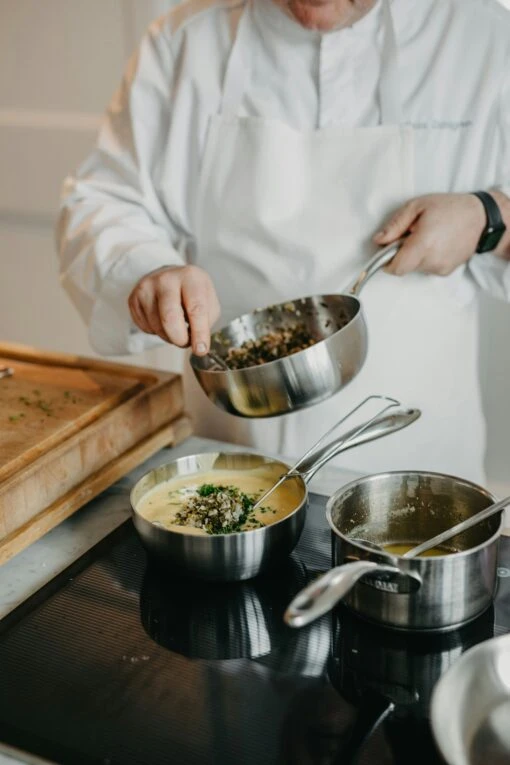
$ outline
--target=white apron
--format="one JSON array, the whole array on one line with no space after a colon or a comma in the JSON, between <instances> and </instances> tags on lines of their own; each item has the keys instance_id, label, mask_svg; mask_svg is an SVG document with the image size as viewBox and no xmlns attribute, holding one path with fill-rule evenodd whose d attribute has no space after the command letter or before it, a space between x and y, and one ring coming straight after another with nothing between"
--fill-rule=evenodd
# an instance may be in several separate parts
<instances>
[{"instance_id":1,"label":"white apron","mask_svg":"<svg viewBox=\"0 0 510 765\"><path fill-rule=\"evenodd\" d=\"M375 250L370 238L391 212L414 195L414 139L412 127L403 127L399 94L397 50L389 3L382 0L385 26L380 88L381 126L364 128L332 127L306 132L297 131L278 121L236 116L250 74L254 7L249 3L241 16L226 73L220 113L210 118L196 211L196 262L213 277L223 310L222 323L255 308L307 295L343 292ZM263 451L293 456L300 454L337 419L368 395L381 393L399 398L405 406L418 406L423 412L421 420L405 431L344 454L336 464L365 473L393 469L428 469L456 474L483 482L484 426L477 375L477 304L461 300L446 278L414 274L401 278L379 272L365 288L361 296L368 324L369 352L364 367L351 384L327 402L284 417L252 421L224 414L207 400L186 364L188 407L197 434L253 446Z\"/></svg>"}]
</instances>

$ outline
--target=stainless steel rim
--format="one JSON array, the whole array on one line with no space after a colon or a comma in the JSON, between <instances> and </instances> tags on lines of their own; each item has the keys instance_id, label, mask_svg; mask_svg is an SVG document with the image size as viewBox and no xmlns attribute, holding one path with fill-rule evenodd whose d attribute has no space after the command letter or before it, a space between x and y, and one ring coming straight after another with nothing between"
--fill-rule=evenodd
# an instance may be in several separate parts
<instances>
[{"instance_id":1,"label":"stainless steel rim","mask_svg":"<svg viewBox=\"0 0 510 765\"><path fill-rule=\"evenodd\" d=\"M362 484L366 484L386 477L411 475L419 477L441 478L454 481L459 485L474 489L486 496L490 503L496 502L496 498L486 489L475 483L452 475L435 472L405 470L407 471L389 471L368 476L354 480L338 490L328 499L326 509L326 518L332 532L342 540L362 550L373 554L373 550L369 547L353 541L339 530L332 518L332 508L342 495ZM484 548L490 543L500 537L503 520L502 514L497 531L489 538L475 547L442 556L434 556L434 560L440 561L453 556L457 557L469 555ZM417 560L412 558L406 559L393 554L389 557L405 561Z\"/></svg>"},{"instance_id":2,"label":"stainless steel rim","mask_svg":"<svg viewBox=\"0 0 510 765\"><path fill-rule=\"evenodd\" d=\"M139 479L130 491L130 503L133 514L146 523L160 531L173 535L181 536L193 536L194 539L200 539L200 536L195 535L191 535L185 532L176 532L169 529L156 526L137 511L134 502L133 497L138 487L153 471L151 470ZM305 492L303 498L299 505L291 512L286 515L278 521L270 524L270 526L275 528L286 521L299 512L308 501L308 489L306 483L301 475L297 474L292 477L302 482ZM288 465L282 461L275 458L271 458L257 452L232 452L232 455L241 457L247 456L264 459L267 464L280 464L288 469ZM182 457L169 463L165 463L154 470L168 468L179 465L191 458L197 458L210 456L211 452L202 452L195 454ZM268 527L266 526L262 528L246 530L222 535L212 535L221 538L229 537L230 538L241 536L241 535L263 533ZM209 535L205 539L210 539L211 535ZM190 473L190 477L196 474Z\"/></svg>"},{"instance_id":3,"label":"stainless steel rim","mask_svg":"<svg viewBox=\"0 0 510 765\"><path fill-rule=\"evenodd\" d=\"M332 339L341 335L362 312L362 305L360 300L355 294L339 293L338 297L343 297L347 300L357 302L356 312L343 327L327 337L320 340L312 346L296 352L290 355L297 358L302 357L311 348L316 348ZM220 335L227 331L234 324L241 323L257 314L258 310L243 315L236 318L218 330L214 334ZM225 370L221 369L203 369L198 365L200 357L192 354L190 358L190 363L192 367L202 373L213 374L225 374ZM271 368L277 366L283 359L275 359L260 365L256 365L237 370L228 370L228 374L233 374L245 372L250 369L257 369L262 367ZM323 295L310 295L305 297L301 297L291 301L296 303L301 301L322 299ZM274 304L259 310L261 313L267 311L277 308L284 304Z\"/></svg>"},{"instance_id":4,"label":"stainless steel rim","mask_svg":"<svg viewBox=\"0 0 510 765\"><path fill-rule=\"evenodd\" d=\"M456 660L440 678L434 688L431 696L430 711L431 726L435 740L441 753L447 762L453 765L455 754L460 754L460 759L455 759L456 763L468 763L468 758L459 752L455 752L449 744L452 740L451 723L449 727L448 740L445 736L444 725L444 703L442 698L452 684L452 678L457 678L469 664L477 663L481 665L480 658L476 661L477 657L482 657L485 654L496 655L500 647L505 654L510 652L510 634L505 634L484 641L468 649ZM456 740L462 733L454 725L453 730Z\"/></svg>"}]
</instances>

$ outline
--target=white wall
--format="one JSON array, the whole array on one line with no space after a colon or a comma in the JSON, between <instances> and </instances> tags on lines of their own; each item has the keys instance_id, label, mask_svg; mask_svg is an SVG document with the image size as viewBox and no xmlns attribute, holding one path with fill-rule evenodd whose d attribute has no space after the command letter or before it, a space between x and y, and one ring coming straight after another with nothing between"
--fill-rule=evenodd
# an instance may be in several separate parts
<instances>
[{"instance_id":1,"label":"white wall","mask_svg":"<svg viewBox=\"0 0 510 765\"><path fill-rule=\"evenodd\" d=\"M9 0L0 1L0 338L71 352L90 353L85 328L59 285L53 235L55 217L62 180L87 154L93 142L102 113L119 83L125 63L149 21L174 5L173 0ZM158 353L154 352L138 362L158 365Z\"/></svg>"},{"instance_id":2,"label":"white wall","mask_svg":"<svg viewBox=\"0 0 510 765\"><path fill-rule=\"evenodd\" d=\"M118 84L125 61L149 20L163 12L173 4L172 0L0 0L0 338L72 352L90 353L84 327L58 284L53 238L53 223L62 179L85 155L93 140L100 116ZM510 358L510 310L508 306L484 298L482 322L483 345L481 370L489 429L489 472L492 486L501 491L506 484L510 493L510 412L509 400ZM161 354L155 353L139 361L162 365ZM510 0L501 1L510 8Z\"/></svg>"}]
</instances>

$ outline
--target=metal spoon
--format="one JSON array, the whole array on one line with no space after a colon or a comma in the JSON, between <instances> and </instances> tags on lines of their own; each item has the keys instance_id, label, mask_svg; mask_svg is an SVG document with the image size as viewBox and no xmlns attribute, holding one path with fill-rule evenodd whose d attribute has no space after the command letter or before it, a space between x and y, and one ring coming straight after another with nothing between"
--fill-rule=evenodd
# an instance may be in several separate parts
<instances>
[{"instance_id":1,"label":"metal spoon","mask_svg":"<svg viewBox=\"0 0 510 765\"><path fill-rule=\"evenodd\" d=\"M402 555L403 558L413 558L437 546L439 546L453 537L465 531L486 520L499 512L504 510L510 503L510 495L505 498L493 504L469 518L440 533L428 540L414 547Z\"/></svg>"},{"instance_id":2,"label":"metal spoon","mask_svg":"<svg viewBox=\"0 0 510 765\"><path fill-rule=\"evenodd\" d=\"M230 371L230 369L225 361L219 356L214 352L210 350L207 355L222 371Z\"/></svg>"},{"instance_id":3,"label":"metal spoon","mask_svg":"<svg viewBox=\"0 0 510 765\"><path fill-rule=\"evenodd\" d=\"M510 503L510 496L493 504L478 513L412 548L398 557L405 558L414 558L435 547L441 546L444 542L486 520L507 507ZM362 545L387 556L392 557L384 548L376 543L360 538L349 538L353 543Z\"/></svg>"}]
</instances>

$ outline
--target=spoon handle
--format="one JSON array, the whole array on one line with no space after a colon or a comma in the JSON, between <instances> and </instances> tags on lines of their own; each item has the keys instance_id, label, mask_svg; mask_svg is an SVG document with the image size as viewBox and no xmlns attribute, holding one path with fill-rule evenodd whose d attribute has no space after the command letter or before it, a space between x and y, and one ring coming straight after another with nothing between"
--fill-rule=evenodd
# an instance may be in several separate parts
<instances>
[{"instance_id":1,"label":"spoon handle","mask_svg":"<svg viewBox=\"0 0 510 765\"><path fill-rule=\"evenodd\" d=\"M403 558L413 558L449 540L456 535L461 533L486 520L499 512L503 511L510 503L510 495L504 499L488 507L469 518L440 533L428 540L416 546L402 555Z\"/></svg>"},{"instance_id":2,"label":"spoon handle","mask_svg":"<svg viewBox=\"0 0 510 765\"><path fill-rule=\"evenodd\" d=\"M221 370L226 372L230 371L230 370L226 362L217 354L214 351L210 350L208 356Z\"/></svg>"}]
</instances>

